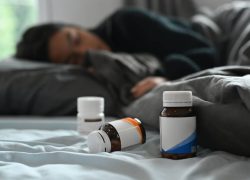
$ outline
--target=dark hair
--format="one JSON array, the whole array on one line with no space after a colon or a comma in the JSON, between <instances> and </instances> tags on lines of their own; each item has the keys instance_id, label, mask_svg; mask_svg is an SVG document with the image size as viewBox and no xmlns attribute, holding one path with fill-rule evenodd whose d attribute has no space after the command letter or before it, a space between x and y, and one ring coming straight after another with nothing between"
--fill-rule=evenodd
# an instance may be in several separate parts
<instances>
[{"instance_id":1,"label":"dark hair","mask_svg":"<svg viewBox=\"0 0 250 180\"><path fill-rule=\"evenodd\" d=\"M17 46L15 57L17 58L36 61L48 62L50 61L49 54L48 45L49 47L49 41L53 35L64 27L68 25L65 24L53 23L49 23L47 24L37 25L26 30Z\"/></svg>"}]
</instances>

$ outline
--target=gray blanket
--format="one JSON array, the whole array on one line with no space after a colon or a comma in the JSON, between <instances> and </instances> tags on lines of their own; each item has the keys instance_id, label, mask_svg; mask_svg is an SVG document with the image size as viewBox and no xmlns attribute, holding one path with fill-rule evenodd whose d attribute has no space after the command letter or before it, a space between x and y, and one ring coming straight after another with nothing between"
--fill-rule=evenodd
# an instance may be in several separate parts
<instances>
[{"instance_id":1,"label":"gray blanket","mask_svg":"<svg viewBox=\"0 0 250 180\"><path fill-rule=\"evenodd\" d=\"M249 42L250 34L250 28L249 24L250 16L250 2L246 1L235 1L223 5L214 10L212 10L210 14L198 14L192 17L192 21L195 27L197 26L200 31L207 37L211 40L214 45L218 48L220 52L221 62L218 63L221 65L250 65L250 40Z\"/></svg>"},{"instance_id":2,"label":"gray blanket","mask_svg":"<svg viewBox=\"0 0 250 180\"><path fill-rule=\"evenodd\" d=\"M162 95L163 91L184 90L191 90L193 93L194 106L197 113L197 119L198 141L200 145L216 150L222 150L241 155L250 156L250 106L250 74L250 67L234 66L228 66L206 70L196 74L191 75L180 80L172 82L168 82L156 88L141 98L137 100L124 110L127 116L137 117L142 120L145 124L149 125L155 128L159 128L159 115L162 109Z\"/></svg>"}]
</instances>

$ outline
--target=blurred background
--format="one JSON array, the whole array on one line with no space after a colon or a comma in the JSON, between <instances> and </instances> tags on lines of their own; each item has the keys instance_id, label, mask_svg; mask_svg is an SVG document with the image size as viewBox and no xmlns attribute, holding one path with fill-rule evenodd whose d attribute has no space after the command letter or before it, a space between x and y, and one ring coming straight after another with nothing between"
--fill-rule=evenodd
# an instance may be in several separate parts
<instances>
[{"instance_id":1,"label":"blurred background","mask_svg":"<svg viewBox=\"0 0 250 180\"><path fill-rule=\"evenodd\" d=\"M96 26L100 21L117 9L127 6L135 6L152 10L164 14L165 9L167 9L169 3L175 3L178 7L178 0L109 0L0 0L0 32L1 36L0 43L0 60L10 56L14 53L16 44L24 30L33 25L46 22L66 22L78 24L84 27L89 28ZM197 0L196 3L202 6L213 9L224 3L232 1L233 0ZM185 0L188 6L190 5L189 0Z\"/></svg>"}]
</instances>

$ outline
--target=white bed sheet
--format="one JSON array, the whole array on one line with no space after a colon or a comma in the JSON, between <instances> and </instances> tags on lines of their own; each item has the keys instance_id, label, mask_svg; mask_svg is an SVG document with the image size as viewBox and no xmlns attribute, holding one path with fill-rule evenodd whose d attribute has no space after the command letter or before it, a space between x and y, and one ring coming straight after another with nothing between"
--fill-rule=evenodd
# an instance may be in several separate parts
<instances>
[{"instance_id":1,"label":"white bed sheet","mask_svg":"<svg viewBox=\"0 0 250 180\"><path fill-rule=\"evenodd\" d=\"M36 117L21 117L17 118L9 117L0 117L0 180L19 179L19 180L28 179L44 179L48 180L81 179L113 179L126 180L130 179L149 180L168 179L172 180L187 179L197 180L204 179L212 180L216 179L223 180L229 180L250 179L250 163L249 158L234 155L224 152L212 152L205 149L199 151L198 157L181 160L172 160L160 158L159 149L159 133L151 130L147 130L147 141L145 144L132 147L120 152L92 154L88 154L88 149L86 143L86 136L79 136L75 130L76 121L74 117L69 118L61 117L52 118Z\"/></svg>"}]
</instances>

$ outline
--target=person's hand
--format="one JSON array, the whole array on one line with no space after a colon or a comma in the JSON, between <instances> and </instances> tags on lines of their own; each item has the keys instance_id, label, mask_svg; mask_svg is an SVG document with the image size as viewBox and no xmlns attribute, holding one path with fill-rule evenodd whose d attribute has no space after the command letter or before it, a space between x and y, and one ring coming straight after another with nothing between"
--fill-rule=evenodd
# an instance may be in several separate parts
<instances>
[{"instance_id":1,"label":"person's hand","mask_svg":"<svg viewBox=\"0 0 250 180\"><path fill-rule=\"evenodd\" d=\"M148 77L142 80L135 85L131 90L132 95L136 98L137 98L143 95L147 92L149 91L158 85L166 81L166 79L162 77L154 76L150 76L152 77Z\"/></svg>"}]
</instances>

